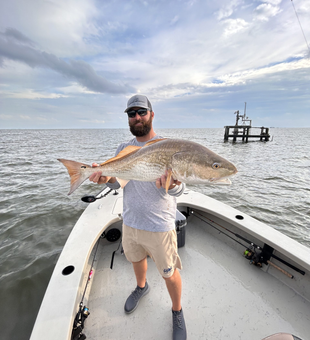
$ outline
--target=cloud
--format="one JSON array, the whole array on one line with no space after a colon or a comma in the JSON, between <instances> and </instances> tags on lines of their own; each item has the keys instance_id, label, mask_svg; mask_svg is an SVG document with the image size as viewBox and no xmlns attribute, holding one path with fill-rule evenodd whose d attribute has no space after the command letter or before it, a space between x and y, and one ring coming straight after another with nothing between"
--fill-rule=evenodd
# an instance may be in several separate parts
<instances>
[{"instance_id":1,"label":"cloud","mask_svg":"<svg viewBox=\"0 0 310 340\"><path fill-rule=\"evenodd\" d=\"M22 92L0 92L3 95L8 98L23 99L30 99L34 100L43 99L53 99L69 97L68 95L65 95L57 93L42 93L36 92L32 90L25 90Z\"/></svg>"},{"instance_id":2,"label":"cloud","mask_svg":"<svg viewBox=\"0 0 310 340\"><path fill-rule=\"evenodd\" d=\"M0 32L0 57L22 62L33 68L35 67L48 68L60 74L69 79L77 81L81 85L92 91L101 93L122 94L135 91L131 86L125 85L118 85L111 82L96 73L92 66L82 60L68 60L68 62L59 58L52 54L38 50L33 42L16 29L6 29L5 32Z\"/></svg>"},{"instance_id":3,"label":"cloud","mask_svg":"<svg viewBox=\"0 0 310 340\"><path fill-rule=\"evenodd\" d=\"M261 0L261 2L265 3L269 3L273 5L278 5L283 1L281 0Z\"/></svg>"},{"instance_id":4,"label":"cloud","mask_svg":"<svg viewBox=\"0 0 310 340\"><path fill-rule=\"evenodd\" d=\"M246 30L249 26L249 23L242 19L238 18L239 19L227 19L223 21L222 22L225 28L224 31L223 35L224 37L228 37L241 31L242 31Z\"/></svg>"},{"instance_id":5,"label":"cloud","mask_svg":"<svg viewBox=\"0 0 310 340\"><path fill-rule=\"evenodd\" d=\"M64 97L66 96L80 94L94 94L97 92L84 89L86 88L76 83L72 83L67 86L63 87L58 87L57 89L58 91L56 92L60 92L64 94L65 94Z\"/></svg>"},{"instance_id":6,"label":"cloud","mask_svg":"<svg viewBox=\"0 0 310 340\"><path fill-rule=\"evenodd\" d=\"M11 38L23 44L26 44L31 46L35 46L35 43L30 39L17 30L13 28L7 28L5 32L5 34L7 38ZM2 34L1 32L0 34Z\"/></svg>"},{"instance_id":7,"label":"cloud","mask_svg":"<svg viewBox=\"0 0 310 340\"><path fill-rule=\"evenodd\" d=\"M269 67L265 67L256 69L247 70L242 72L238 72L221 76L220 79L223 83L219 86L230 86L234 85L243 84L249 81L254 79L266 77L266 76L276 74L280 72L291 71L310 68L310 59L301 59L291 62L285 62L276 64Z\"/></svg>"},{"instance_id":8,"label":"cloud","mask_svg":"<svg viewBox=\"0 0 310 340\"><path fill-rule=\"evenodd\" d=\"M147 91L154 102L159 101L168 100L172 98L191 97L198 95L202 95L215 96L220 93L235 91L236 88L240 86L267 81L266 79L273 77L272 81L278 82L284 72L296 72L299 70L305 70L310 68L310 59L298 59L294 61L287 61L273 65L256 69L250 69L239 72L227 73L210 82L196 84L190 83L185 83L171 84L154 88Z\"/></svg>"},{"instance_id":9,"label":"cloud","mask_svg":"<svg viewBox=\"0 0 310 340\"><path fill-rule=\"evenodd\" d=\"M282 11L278 6L273 6L272 4L268 3L264 3L260 5L254 10L255 19L258 20L263 21L267 21L272 17L276 16L278 14Z\"/></svg>"},{"instance_id":10,"label":"cloud","mask_svg":"<svg viewBox=\"0 0 310 340\"><path fill-rule=\"evenodd\" d=\"M33 123L36 122L46 123L47 124L52 121L58 121L54 118L49 116L48 117L40 115L40 116L35 115L31 115L19 114L18 115L14 114L10 115L0 114L0 120L6 121L5 120L9 121L16 122L20 123L21 121Z\"/></svg>"},{"instance_id":11,"label":"cloud","mask_svg":"<svg viewBox=\"0 0 310 340\"><path fill-rule=\"evenodd\" d=\"M233 14L235 10L243 1L241 0L231 0L226 6L222 6L219 11L218 11L215 13L218 20L221 20L225 18L229 17Z\"/></svg>"},{"instance_id":12,"label":"cloud","mask_svg":"<svg viewBox=\"0 0 310 340\"><path fill-rule=\"evenodd\" d=\"M7 98L20 99L30 99L34 100L43 99L50 99L67 98L70 96L68 95L63 94L59 93L55 93L37 92L31 89L26 89L28 90L23 89L22 91L7 91L9 90L0 91L0 94Z\"/></svg>"},{"instance_id":13,"label":"cloud","mask_svg":"<svg viewBox=\"0 0 310 340\"><path fill-rule=\"evenodd\" d=\"M20 118L24 120L31 120L32 118L30 116L24 115L19 115Z\"/></svg>"},{"instance_id":14,"label":"cloud","mask_svg":"<svg viewBox=\"0 0 310 340\"><path fill-rule=\"evenodd\" d=\"M0 115L0 119L5 120L11 120L13 117L13 115L1 114Z\"/></svg>"}]
</instances>

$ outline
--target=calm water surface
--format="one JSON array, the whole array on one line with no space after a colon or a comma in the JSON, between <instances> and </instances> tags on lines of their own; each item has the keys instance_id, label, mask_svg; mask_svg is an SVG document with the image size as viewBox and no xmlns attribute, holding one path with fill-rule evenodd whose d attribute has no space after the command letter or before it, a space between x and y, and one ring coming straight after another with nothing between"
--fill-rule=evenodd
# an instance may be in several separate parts
<instances>
[{"instance_id":1,"label":"calm water surface","mask_svg":"<svg viewBox=\"0 0 310 340\"><path fill-rule=\"evenodd\" d=\"M65 242L76 221L87 205L79 200L86 193L96 193L100 189L89 181L68 198L69 178L65 169L56 159L61 158L73 159L87 163L101 162L113 156L119 143L132 138L126 129L107 130L0 130L0 278L0 321L1 339L20 340L28 339L53 268ZM273 142L223 143L224 129L190 129L156 130L162 136L186 139L201 143L234 163L240 172L232 179L232 186L192 186L191 188L228 204L264 222L310 248L310 187L309 183L310 173L310 129L272 129Z\"/></svg>"}]
</instances>

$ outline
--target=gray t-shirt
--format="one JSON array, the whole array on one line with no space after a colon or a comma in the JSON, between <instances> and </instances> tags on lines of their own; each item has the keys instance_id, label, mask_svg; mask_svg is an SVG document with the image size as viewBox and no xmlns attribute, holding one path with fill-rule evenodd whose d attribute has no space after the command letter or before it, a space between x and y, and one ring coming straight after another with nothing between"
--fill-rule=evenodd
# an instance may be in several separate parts
<instances>
[{"instance_id":1,"label":"gray t-shirt","mask_svg":"<svg viewBox=\"0 0 310 340\"><path fill-rule=\"evenodd\" d=\"M157 189L155 182L146 182L130 180L124 188L123 199L123 222L128 226L133 228L155 232L166 232L175 228L176 208L176 197L180 196L185 191L185 184L182 184L173 188L166 193L164 188ZM148 142L139 142L134 138L128 142L120 144L116 151L116 155L125 148L130 145L139 146L143 146ZM118 182L106 184L113 189L118 189L120 186ZM152 140L162 138L161 136L155 136Z\"/></svg>"}]
</instances>

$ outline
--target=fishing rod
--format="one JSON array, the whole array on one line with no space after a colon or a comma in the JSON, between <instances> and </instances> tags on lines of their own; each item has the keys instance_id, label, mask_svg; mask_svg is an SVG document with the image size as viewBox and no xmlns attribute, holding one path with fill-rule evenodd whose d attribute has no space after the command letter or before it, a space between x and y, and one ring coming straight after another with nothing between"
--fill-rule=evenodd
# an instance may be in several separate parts
<instances>
[{"instance_id":1,"label":"fishing rod","mask_svg":"<svg viewBox=\"0 0 310 340\"><path fill-rule=\"evenodd\" d=\"M262 268L262 263L269 264L279 270L292 279L295 277L276 265L270 262L270 258L272 257L292 269L305 276L305 271L302 270L284 260L273 254L274 248L264 243L264 247L262 248L246 238L234 232L214 221L192 210L191 209L190 213L195 216L202 221L239 244L246 248L244 254L246 258L250 260L250 263ZM242 243L224 232L212 224L215 224L221 228L235 236L237 238L245 242L251 246L249 247ZM207 219L208 221L204 220ZM211 223L207 222L210 221Z\"/></svg>"},{"instance_id":2,"label":"fishing rod","mask_svg":"<svg viewBox=\"0 0 310 340\"><path fill-rule=\"evenodd\" d=\"M98 238L93 258L88 276L88 277L82 296L81 301L79 305L79 309L74 320L71 338L71 340L84 340L86 339L86 335L82 333L84 326L85 321L90 314L89 308L84 305L84 303L83 303L87 288L92 278L94 271L93 269L99 245L101 239L106 238L105 232Z\"/></svg>"},{"instance_id":3,"label":"fishing rod","mask_svg":"<svg viewBox=\"0 0 310 340\"><path fill-rule=\"evenodd\" d=\"M291 2L295 12L295 14L299 23L301 30L307 46L309 52L310 52L310 48L306 37L302 26L300 21L295 7L294 4L293 0L291 0Z\"/></svg>"},{"instance_id":4,"label":"fishing rod","mask_svg":"<svg viewBox=\"0 0 310 340\"><path fill-rule=\"evenodd\" d=\"M101 239L106 237L105 232L98 238L92 262L87 281L85 285L84 291L82 295L81 301L79 305L79 309L75 317L71 336L71 340L85 340L86 338L85 334L82 333L84 326L85 321L90 313L89 308L85 306L83 302L87 288L92 277L93 273L93 268L96 257L99 244ZM114 190L106 187L100 191L97 195L86 195L81 198L82 201L86 203L92 203L99 199L103 198L110 194ZM115 190L114 196L119 193Z\"/></svg>"},{"instance_id":5,"label":"fishing rod","mask_svg":"<svg viewBox=\"0 0 310 340\"><path fill-rule=\"evenodd\" d=\"M79 309L74 320L72 332L71 336L71 340L85 340L86 338L85 334L82 333L84 326L85 321L89 315L90 313L89 308L85 306L83 302L88 285L92 277L93 273L93 267L95 260L100 240L102 236L98 239L93 259L91 266L86 284L84 290L79 307Z\"/></svg>"}]
</instances>

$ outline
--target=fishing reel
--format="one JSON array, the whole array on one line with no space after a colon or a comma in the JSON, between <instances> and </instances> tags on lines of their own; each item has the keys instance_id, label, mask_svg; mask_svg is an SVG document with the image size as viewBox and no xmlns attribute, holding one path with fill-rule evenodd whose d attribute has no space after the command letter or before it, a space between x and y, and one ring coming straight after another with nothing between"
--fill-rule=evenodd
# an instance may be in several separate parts
<instances>
[{"instance_id":1,"label":"fishing reel","mask_svg":"<svg viewBox=\"0 0 310 340\"><path fill-rule=\"evenodd\" d=\"M87 318L90 314L89 308L85 306L84 307L82 311L82 315L83 313L84 318Z\"/></svg>"},{"instance_id":2,"label":"fishing reel","mask_svg":"<svg viewBox=\"0 0 310 340\"><path fill-rule=\"evenodd\" d=\"M82 303L80 303L79 311L78 312L75 318L72 331L71 340L84 340L86 339L86 335L82 333L82 332L84 328L84 323L87 318L90 314L89 308L85 306L83 307Z\"/></svg>"},{"instance_id":3,"label":"fishing reel","mask_svg":"<svg viewBox=\"0 0 310 340\"><path fill-rule=\"evenodd\" d=\"M262 251L260 247L258 246L256 246L252 243L250 247L245 250L244 253L245 258L249 260L250 262L250 264L252 264L256 266L261 268L262 267L262 263L264 259L264 258L262 255Z\"/></svg>"}]
</instances>

